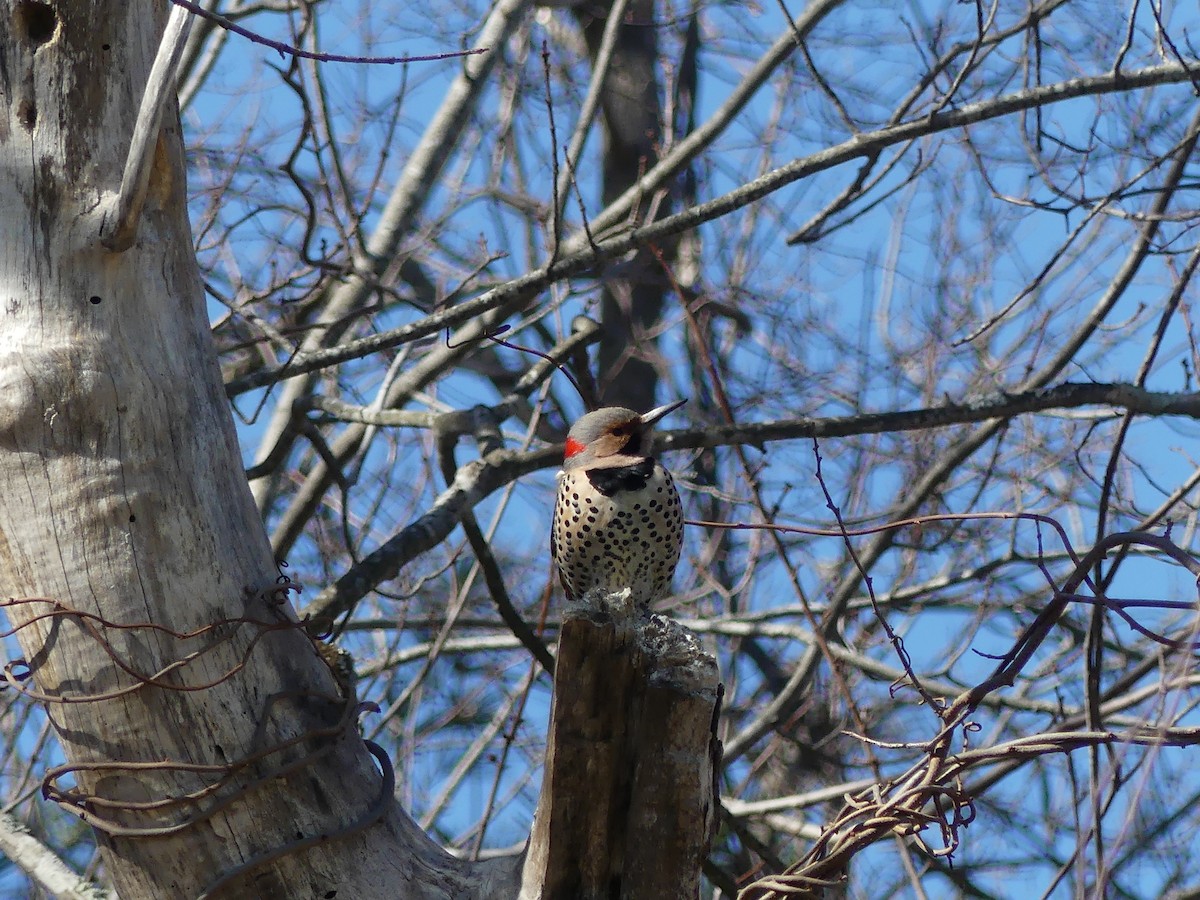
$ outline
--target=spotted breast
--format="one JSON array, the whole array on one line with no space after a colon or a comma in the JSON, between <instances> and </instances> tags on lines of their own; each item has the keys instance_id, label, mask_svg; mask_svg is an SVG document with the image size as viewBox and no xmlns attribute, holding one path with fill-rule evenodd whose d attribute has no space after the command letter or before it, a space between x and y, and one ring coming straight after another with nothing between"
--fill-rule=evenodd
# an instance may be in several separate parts
<instances>
[{"instance_id":1,"label":"spotted breast","mask_svg":"<svg viewBox=\"0 0 1200 900\"><path fill-rule=\"evenodd\" d=\"M611 594L630 587L634 603L643 609L668 595L681 550L683 527L682 505L671 475L652 454L651 425L681 404L675 403L641 415L625 408L609 407L583 416L568 434L566 458L559 480L550 547L567 595L577 599L595 588Z\"/></svg>"}]
</instances>

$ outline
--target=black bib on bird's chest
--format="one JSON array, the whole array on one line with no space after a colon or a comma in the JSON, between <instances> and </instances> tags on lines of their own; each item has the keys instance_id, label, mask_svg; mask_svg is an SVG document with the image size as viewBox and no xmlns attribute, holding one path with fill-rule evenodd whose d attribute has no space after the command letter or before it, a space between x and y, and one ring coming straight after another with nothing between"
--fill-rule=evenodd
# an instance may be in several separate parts
<instances>
[{"instance_id":1,"label":"black bib on bird's chest","mask_svg":"<svg viewBox=\"0 0 1200 900\"><path fill-rule=\"evenodd\" d=\"M647 481L653 476L655 463L653 459L647 458L635 464L622 467L587 469L586 475L590 483L603 495L610 498L623 491L638 491L645 488Z\"/></svg>"}]
</instances>

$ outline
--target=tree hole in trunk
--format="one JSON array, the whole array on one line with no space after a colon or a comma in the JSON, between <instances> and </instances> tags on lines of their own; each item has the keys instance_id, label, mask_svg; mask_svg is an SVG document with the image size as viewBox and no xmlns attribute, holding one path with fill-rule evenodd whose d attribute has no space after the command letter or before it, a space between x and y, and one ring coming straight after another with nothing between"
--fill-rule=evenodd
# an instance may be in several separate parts
<instances>
[{"instance_id":1,"label":"tree hole in trunk","mask_svg":"<svg viewBox=\"0 0 1200 900\"><path fill-rule=\"evenodd\" d=\"M17 31L37 48L52 40L58 25L57 16L51 4L38 0L23 0L17 3L14 15Z\"/></svg>"}]
</instances>

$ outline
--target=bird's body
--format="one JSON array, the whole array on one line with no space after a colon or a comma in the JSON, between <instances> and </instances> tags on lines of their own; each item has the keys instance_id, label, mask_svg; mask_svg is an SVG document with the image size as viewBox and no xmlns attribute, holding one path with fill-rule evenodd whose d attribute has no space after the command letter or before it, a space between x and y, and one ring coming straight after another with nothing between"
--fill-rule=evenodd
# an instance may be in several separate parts
<instances>
[{"instance_id":1,"label":"bird's body","mask_svg":"<svg viewBox=\"0 0 1200 900\"><path fill-rule=\"evenodd\" d=\"M682 544L683 518L679 496L669 472L653 457L650 430L653 423L679 405L674 403L641 416L628 409L610 407L590 413L579 420L568 435L566 461L558 477L558 491L551 538L551 551L568 597L579 598L598 590L607 596L629 588L634 606L644 609L668 594Z\"/></svg>"}]
</instances>

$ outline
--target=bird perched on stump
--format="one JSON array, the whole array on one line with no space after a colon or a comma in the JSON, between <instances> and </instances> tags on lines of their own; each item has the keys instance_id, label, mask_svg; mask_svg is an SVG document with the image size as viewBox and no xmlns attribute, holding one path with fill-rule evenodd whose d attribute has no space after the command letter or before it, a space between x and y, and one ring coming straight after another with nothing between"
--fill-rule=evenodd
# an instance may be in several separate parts
<instances>
[{"instance_id":1,"label":"bird perched on stump","mask_svg":"<svg viewBox=\"0 0 1200 900\"><path fill-rule=\"evenodd\" d=\"M653 425L686 401L678 401L642 414L620 407L607 407L585 414L568 432L563 469L557 474L558 488L551 538L551 552L568 597L576 600L597 589L608 595L629 588L635 608L644 609L668 594L681 550L683 525L681 502L670 474L653 455Z\"/></svg>"}]
</instances>

